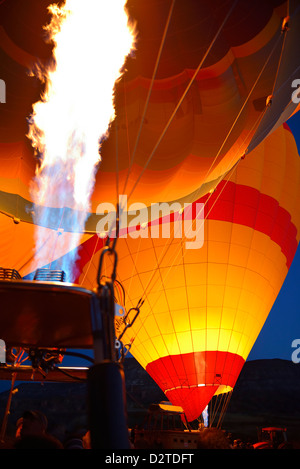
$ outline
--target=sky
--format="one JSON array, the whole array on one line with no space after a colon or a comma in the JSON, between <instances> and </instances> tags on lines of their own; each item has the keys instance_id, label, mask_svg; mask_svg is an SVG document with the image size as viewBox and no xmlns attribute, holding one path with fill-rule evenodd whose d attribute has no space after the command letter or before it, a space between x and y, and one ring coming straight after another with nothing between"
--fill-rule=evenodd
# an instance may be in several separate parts
<instances>
[{"instance_id":1,"label":"sky","mask_svg":"<svg viewBox=\"0 0 300 469\"><path fill-rule=\"evenodd\" d=\"M300 250L299 246L285 281L280 292L258 337L248 357L248 360L276 358L291 360L292 353L296 349L292 347L292 342L296 339L300 339L300 280Z\"/></svg>"}]
</instances>

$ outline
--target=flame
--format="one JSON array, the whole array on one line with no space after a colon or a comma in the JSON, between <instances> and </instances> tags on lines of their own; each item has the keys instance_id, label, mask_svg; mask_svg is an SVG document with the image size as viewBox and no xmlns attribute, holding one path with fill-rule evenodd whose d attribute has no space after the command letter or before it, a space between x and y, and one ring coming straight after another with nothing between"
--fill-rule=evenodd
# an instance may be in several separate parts
<instances>
[{"instance_id":1,"label":"flame","mask_svg":"<svg viewBox=\"0 0 300 469\"><path fill-rule=\"evenodd\" d=\"M208 427L208 404L203 411L202 414L204 425L204 427Z\"/></svg>"},{"instance_id":2,"label":"flame","mask_svg":"<svg viewBox=\"0 0 300 469\"><path fill-rule=\"evenodd\" d=\"M29 119L29 131L28 136L37 152L40 160L33 183L31 193L34 205L34 220L36 224L36 262L39 267L49 264L58 244L67 239L67 245L60 252L76 249L83 233L94 185L95 173L100 160L101 142L109 135L109 126L115 117L114 96L115 83L123 75L125 59L135 48L135 27L130 23L126 10L126 0L110 0L106 2L95 0L66 0L63 6L53 5L49 7L52 17L50 24L45 28L49 35L49 40L53 42L53 61L43 73L38 69L38 76L45 81L45 91L40 101L34 104L32 114ZM49 240L49 232L44 227L55 229L59 235L65 231L73 232L72 236L61 236L59 240L57 234Z\"/></svg>"}]
</instances>

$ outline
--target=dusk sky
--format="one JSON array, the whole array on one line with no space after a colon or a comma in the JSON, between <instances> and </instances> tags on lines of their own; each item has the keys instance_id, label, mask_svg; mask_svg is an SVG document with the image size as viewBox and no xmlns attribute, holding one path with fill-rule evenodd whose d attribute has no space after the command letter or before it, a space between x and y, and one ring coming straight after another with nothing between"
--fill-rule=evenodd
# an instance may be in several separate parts
<instances>
[{"instance_id":1,"label":"dusk sky","mask_svg":"<svg viewBox=\"0 0 300 469\"><path fill-rule=\"evenodd\" d=\"M259 336L254 345L248 359L249 360L268 358L278 358L291 360L292 351L296 350L291 345L294 339L300 339L300 291L299 287L300 269L300 252L299 247L283 286Z\"/></svg>"}]
</instances>

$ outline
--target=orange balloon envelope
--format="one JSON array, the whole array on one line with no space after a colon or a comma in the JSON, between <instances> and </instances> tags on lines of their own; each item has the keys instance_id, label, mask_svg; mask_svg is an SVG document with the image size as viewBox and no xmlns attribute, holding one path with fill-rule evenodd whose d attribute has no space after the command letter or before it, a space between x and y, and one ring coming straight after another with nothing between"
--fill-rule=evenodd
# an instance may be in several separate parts
<instances>
[{"instance_id":1,"label":"orange balloon envelope","mask_svg":"<svg viewBox=\"0 0 300 469\"><path fill-rule=\"evenodd\" d=\"M203 196L235 164L244 153L251 150L280 123L285 122L298 105L291 101L292 83L297 76L298 58L300 54L300 12L290 2L282 0L266 2L252 1L250 9L247 1L222 0L174 2L170 0L128 0L128 11L138 30L137 50L128 60L124 77L116 86L116 119L111 127L108 139L102 143L102 161L99 167L93 197L92 212L100 202L116 202L116 183L121 193L130 195L131 200L148 204L187 197L193 202L193 193L202 185ZM38 2L16 0L13 5L8 0L0 3L0 47L1 63L0 78L6 83L6 102L1 104L0 141L0 158L3 181L1 188L1 210L21 220L32 222L32 218L25 208L30 200L28 186L34 174L33 154L25 138L28 129L27 119L31 112L33 102L38 101L42 86L36 78L29 76L28 71L38 62L47 63L51 55L51 45L45 42L42 26L49 22L49 15L46 8L50 0ZM282 32L283 20L288 14L290 18L286 32ZM84 87L77 92L84 96Z\"/></svg>"}]
</instances>

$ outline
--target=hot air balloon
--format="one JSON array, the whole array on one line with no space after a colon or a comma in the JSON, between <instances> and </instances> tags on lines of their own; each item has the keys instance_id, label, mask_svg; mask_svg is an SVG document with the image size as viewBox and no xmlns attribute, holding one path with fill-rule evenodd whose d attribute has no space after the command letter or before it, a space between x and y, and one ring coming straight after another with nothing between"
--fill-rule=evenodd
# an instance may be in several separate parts
<instances>
[{"instance_id":1,"label":"hot air balloon","mask_svg":"<svg viewBox=\"0 0 300 469\"><path fill-rule=\"evenodd\" d=\"M232 389L245 360L282 283L297 245L297 219L289 195L298 170L292 136L280 126L298 107L291 99L291 84L297 73L300 13L296 3L281 1L251 3L251 9L246 1L175 2L128 0L128 10L139 32L136 52L126 63L126 73L116 86L115 100L117 117L111 126L108 138L101 142L101 157L92 198L91 213L81 240L76 282L91 289L95 282L100 247L104 244L97 235L97 206L104 202L116 202L118 194L126 194L131 201L149 205L162 202L205 203L205 209L204 244L199 250L187 250L183 239L175 237L172 241L130 236L118 239L118 280L124 289L129 306L134 308L142 297L147 294L139 315L123 337L138 360L155 379L172 402L183 406L189 419L197 417L215 393ZM1 104L2 122L0 133L1 192L0 197L0 228L2 236L1 265L17 269L23 277L41 266L34 263L34 229L30 189L30 183L34 175L35 161L30 143L25 138L33 102L38 100L42 86L36 78L29 77L27 71L40 60L45 63L51 58L51 45L43 42L42 26L48 19L46 7L50 2L5 2L0 3L1 23L0 33L2 77L6 85L6 102ZM72 216L72 207L66 207L67 219L43 227L51 239L45 246L50 264L61 259L68 250L68 244L60 241L73 237L69 221ZM291 147L291 155L280 154L273 165L274 154L266 156L265 165L259 155L268 144L276 154L280 141L281 148ZM274 221L264 223L262 214L272 214ZM282 200L279 195L282 185L287 188ZM284 164L289 157L294 158L289 166ZM238 167L234 176L230 173L238 162Z\"/></svg>"},{"instance_id":2,"label":"hot air balloon","mask_svg":"<svg viewBox=\"0 0 300 469\"><path fill-rule=\"evenodd\" d=\"M291 83L297 76L297 59L299 55L299 13L296 3L281 1L252 3L250 10L247 1L206 2L142 1L129 0L127 5L130 16L136 24L138 35L136 51L126 64L126 72L115 88L116 120L112 123L108 138L101 144L101 159L92 198L91 214L81 241L88 239L96 230L95 213L100 202L116 202L118 193L127 194L131 201L149 204L162 201L183 200L191 202L200 195L207 193L240 158L244 154L251 150L279 124L285 122L298 106L291 101ZM23 277L33 270L33 219L32 199L29 188L35 172L35 161L30 141L24 137L28 131L27 119L44 86L39 80L28 73L38 63L47 64L51 57L52 45L46 42L43 26L49 22L48 1L25 3L18 0L14 2L1 1L1 77L6 86L6 102L1 104L0 154L1 158L1 223L2 239L7 239L0 264L16 267ZM44 226L44 231L55 230L54 240L47 244L49 261L62 255L68 250L68 239L72 230L67 223ZM84 87L77 93L84 94Z\"/></svg>"},{"instance_id":3,"label":"hot air balloon","mask_svg":"<svg viewBox=\"0 0 300 469\"><path fill-rule=\"evenodd\" d=\"M204 237L203 246L197 249L186 249L187 236L164 238L119 237L117 247L118 255L117 278L125 290L127 309L136 307L141 298L144 302L138 316L130 328L125 330L126 322L119 322L117 330L125 332L122 339L133 355L159 385L173 404L183 407L188 419L193 420L199 416L214 395L232 390L241 370L278 294L286 276L299 242L300 216L299 209L300 189L300 159L295 141L288 125L280 127L234 168L219 184L214 192L199 199L204 205ZM88 288L95 286L100 250L98 252L96 236L81 245L82 261L78 283ZM111 271L111 262L108 257L106 269L107 276Z\"/></svg>"}]
</instances>

